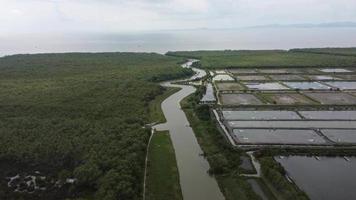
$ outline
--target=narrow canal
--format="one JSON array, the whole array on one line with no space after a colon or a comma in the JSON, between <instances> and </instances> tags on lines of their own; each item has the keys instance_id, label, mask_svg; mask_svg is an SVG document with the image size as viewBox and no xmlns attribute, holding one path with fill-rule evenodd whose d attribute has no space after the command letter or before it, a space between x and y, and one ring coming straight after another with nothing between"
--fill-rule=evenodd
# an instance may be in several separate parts
<instances>
[{"instance_id":1,"label":"narrow canal","mask_svg":"<svg viewBox=\"0 0 356 200\"><path fill-rule=\"evenodd\" d=\"M207 172L210 166L206 159L202 155L202 151L185 115L180 106L180 101L197 90L193 86L185 85L177 85L170 83L162 83L166 87L178 87L182 89L165 100L162 104L162 109L167 120L166 124L161 124L154 127L158 130L169 130L175 151L180 179L180 183L182 190L184 200L219 200L224 198L219 188L215 178L211 177ZM193 68L193 70L198 73L192 77L192 79L205 76L206 75L205 71ZM181 67L190 67L193 61L190 61Z\"/></svg>"}]
</instances>

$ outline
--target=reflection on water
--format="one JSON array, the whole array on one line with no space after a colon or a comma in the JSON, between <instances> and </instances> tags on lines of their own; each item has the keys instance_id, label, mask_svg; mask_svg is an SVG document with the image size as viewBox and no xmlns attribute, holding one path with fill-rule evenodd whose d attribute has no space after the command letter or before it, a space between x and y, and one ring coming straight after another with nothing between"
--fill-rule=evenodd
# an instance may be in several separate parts
<instances>
[{"instance_id":1,"label":"reflection on water","mask_svg":"<svg viewBox=\"0 0 356 200\"><path fill-rule=\"evenodd\" d=\"M307 193L311 200L347 200L356 199L356 174L354 173L356 170L356 157L349 158L335 157L322 157L318 160L313 157L291 156L282 159L278 157L274 157L286 170L288 174L296 183L299 187Z\"/></svg>"},{"instance_id":2,"label":"reflection on water","mask_svg":"<svg viewBox=\"0 0 356 200\"><path fill-rule=\"evenodd\" d=\"M255 144L296 144L315 145L319 145L326 144L326 141L319 135L315 131L311 130L298 130L292 129L294 130L276 129L233 129L233 137L238 143Z\"/></svg>"},{"instance_id":3,"label":"reflection on water","mask_svg":"<svg viewBox=\"0 0 356 200\"><path fill-rule=\"evenodd\" d=\"M327 90L331 88L318 82L283 82L283 84L284 84L291 88L296 89L306 90L310 89L321 90Z\"/></svg>"},{"instance_id":4,"label":"reflection on water","mask_svg":"<svg viewBox=\"0 0 356 200\"><path fill-rule=\"evenodd\" d=\"M135 33L103 34L44 34L4 35L0 35L0 55L23 53L50 52L76 52L74 51L87 52L120 51L147 52L155 52L164 53L168 51L179 50L187 50L216 49L220 50L227 49L284 49L308 47L356 46L356 28L244 28L246 29L224 30L165 31Z\"/></svg>"},{"instance_id":5,"label":"reflection on water","mask_svg":"<svg viewBox=\"0 0 356 200\"><path fill-rule=\"evenodd\" d=\"M297 119L301 119L301 118L296 112L292 111L277 111L273 110L269 111L244 111L238 110L240 111L228 110L224 110L222 111L223 117L227 120L279 120L285 120L289 119L292 120Z\"/></svg>"},{"instance_id":6,"label":"reflection on water","mask_svg":"<svg viewBox=\"0 0 356 200\"><path fill-rule=\"evenodd\" d=\"M268 128L275 129L273 128L295 129L315 129L322 128L329 129L327 128L334 129L356 129L356 123L353 121L299 121L286 120L282 121L259 121L253 120L255 121L229 121L228 124L230 127L237 128Z\"/></svg>"}]
</instances>

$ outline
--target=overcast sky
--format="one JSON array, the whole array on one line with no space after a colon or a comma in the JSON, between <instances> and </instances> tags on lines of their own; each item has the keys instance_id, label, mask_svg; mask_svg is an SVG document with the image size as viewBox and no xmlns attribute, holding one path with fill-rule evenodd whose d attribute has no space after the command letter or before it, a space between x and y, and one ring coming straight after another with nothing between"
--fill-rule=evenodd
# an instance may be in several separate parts
<instances>
[{"instance_id":1,"label":"overcast sky","mask_svg":"<svg viewBox=\"0 0 356 200\"><path fill-rule=\"evenodd\" d=\"M269 24L317 23L347 21L356 21L356 0L0 0L0 34L17 34L43 32L74 32L78 31L103 32L121 32L145 30L183 29L200 28L229 28Z\"/></svg>"}]
</instances>

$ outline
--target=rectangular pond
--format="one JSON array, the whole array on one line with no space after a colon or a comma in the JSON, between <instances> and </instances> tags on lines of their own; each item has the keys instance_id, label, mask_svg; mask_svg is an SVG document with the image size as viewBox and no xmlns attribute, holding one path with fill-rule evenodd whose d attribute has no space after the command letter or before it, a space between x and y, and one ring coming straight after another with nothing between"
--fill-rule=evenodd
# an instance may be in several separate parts
<instances>
[{"instance_id":1,"label":"rectangular pond","mask_svg":"<svg viewBox=\"0 0 356 200\"><path fill-rule=\"evenodd\" d=\"M301 119L301 118L296 112L292 111L234 111L224 110L222 112L224 119L229 120L283 120L288 119L292 120L297 119Z\"/></svg>"},{"instance_id":2,"label":"rectangular pond","mask_svg":"<svg viewBox=\"0 0 356 200\"><path fill-rule=\"evenodd\" d=\"M316 102L315 102L301 94L297 93L288 93L284 92L286 93L266 93L262 94L271 104L286 105L303 105L316 104Z\"/></svg>"},{"instance_id":3,"label":"rectangular pond","mask_svg":"<svg viewBox=\"0 0 356 200\"><path fill-rule=\"evenodd\" d=\"M275 74L284 74L289 72L288 69L260 69L259 71L260 73Z\"/></svg>"},{"instance_id":4,"label":"rectangular pond","mask_svg":"<svg viewBox=\"0 0 356 200\"><path fill-rule=\"evenodd\" d=\"M339 68L329 68L327 69L320 69L321 72L330 73L346 73L353 72L347 69Z\"/></svg>"},{"instance_id":5,"label":"rectangular pond","mask_svg":"<svg viewBox=\"0 0 356 200\"><path fill-rule=\"evenodd\" d=\"M314 144L325 144L326 142L322 137L312 130L296 130L274 129L233 129L233 137L238 143L249 144L305 144L309 145Z\"/></svg>"},{"instance_id":6,"label":"rectangular pond","mask_svg":"<svg viewBox=\"0 0 356 200\"><path fill-rule=\"evenodd\" d=\"M229 69L229 73L230 72L234 74L253 74L257 73L257 70L255 69Z\"/></svg>"},{"instance_id":7,"label":"rectangular pond","mask_svg":"<svg viewBox=\"0 0 356 200\"><path fill-rule=\"evenodd\" d=\"M201 98L201 102L215 102L216 100L214 93L214 91L213 87L211 83L210 83L208 84L207 84L206 88L206 92L202 99Z\"/></svg>"},{"instance_id":8,"label":"rectangular pond","mask_svg":"<svg viewBox=\"0 0 356 200\"><path fill-rule=\"evenodd\" d=\"M274 80L280 80L284 81L295 80L304 80L306 79L301 76L297 75L269 75L269 77L270 77Z\"/></svg>"},{"instance_id":9,"label":"rectangular pond","mask_svg":"<svg viewBox=\"0 0 356 200\"><path fill-rule=\"evenodd\" d=\"M348 130L342 129L322 129L321 132L331 140L337 143L356 143L356 129L346 129Z\"/></svg>"},{"instance_id":10,"label":"rectangular pond","mask_svg":"<svg viewBox=\"0 0 356 200\"><path fill-rule=\"evenodd\" d=\"M312 75L307 77L310 78L312 80L339 80L341 79L336 77L324 75Z\"/></svg>"},{"instance_id":11,"label":"rectangular pond","mask_svg":"<svg viewBox=\"0 0 356 200\"><path fill-rule=\"evenodd\" d=\"M295 89L306 90L310 89L319 90L326 90L330 89L330 87L317 82L283 82L283 84L284 84L291 88Z\"/></svg>"},{"instance_id":12,"label":"rectangular pond","mask_svg":"<svg viewBox=\"0 0 356 200\"><path fill-rule=\"evenodd\" d=\"M248 82L244 84L250 89L255 90L287 90L290 89L281 84L277 82L267 83L260 83Z\"/></svg>"},{"instance_id":13,"label":"rectangular pond","mask_svg":"<svg viewBox=\"0 0 356 200\"><path fill-rule=\"evenodd\" d=\"M354 74L341 74L343 75L338 75L338 77L344 80L355 80L356 82L356 75Z\"/></svg>"},{"instance_id":14,"label":"rectangular pond","mask_svg":"<svg viewBox=\"0 0 356 200\"><path fill-rule=\"evenodd\" d=\"M331 82L325 82L328 84L336 88L340 88L342 90L355 90L356 88L356 82L339 81L338 81L335 81Z\"/></svg>"},{"instance_id":15,"label":"rectangular pond","mask_svg":"<svg viewBox=\"0 0 356 200\"><path fill-rule=\"evenodd\" d=\"M236 76L237 80L246 81L258 81L269 80L268 78L264 76L254 75L245 75L243 76Z\"/></svg>"},{"instance_id":16,"label":"rectangular pond","mask_svg":"<svg viewBox=\"0 0 356 200\"><path fill-rule=\"evenodd\" d=\"M221 75L217 75L213 77L213 81L234 81L234 77L233 79L230 75L224 74L219 74Z\"/></svg>"},{"instance_id":17,"label":"rectangular pond","mask_svg":"<svg viewBox=\"0 0 356 200\"><path fill-rule=\"evenodd\" d=\"M225 105L259 105L263 104L257 97L251 94L220 94L220 99L222 104Z\"/></svg>"},{"instance_id":18,"label":"rectangular pond","mask_svg":"<svg viewBox=\"0 0 356 200\"><path fill-rule=\"evenodd\" d=\"M331 119L340 120L356 120L356 111L298 111L301 115L307 119L314 119L312 120L318 119L322 120L323 119L327 120Z\"/></svg>"},{"instance_id":19,"label":"rectangular pond","mask_svg":"<svg viewBox=\"0 0 356 200\"><path fill-rule=\"evenodd\" d=\"M250 161L250 157L244 156L242 156L240 157L241 161L240 168L244 169L245 170L251 171L255 171L255 169L253 165L251 159Z\"/></svg>"},{"instance_id":20,"label":"rectangular pond","mask_svg":"<svg viewBox=\"0 0 356 200\"><path fill-rule=\"evenodd\" d=\"M356 129L356 125L355 121L259 121L253 120L255 121L230 121L229 120L228 125L233 128L274 128L295 129L316 129L320 128L329 129L335 128L344 129Z\"/></svg>"},{"instance_id":21,"label":"rectangular pond","mask_svg":"<svg viewBox=\"0 0 356 200\"><path fill-rule=\"evenodd\" d=\"M216 82L215 84L218 90L222 91L225 90L243 90L244 88L245 87L240 84L235 82Z\"/></svg>"},{"instance_id":22,"label":"rectangular pond","mask_svg":"<svg viewBox=\"0 0 356 200\"><path fill-rule=\"evenodd\" d=\"M346 93L340 92L306 92L302 94L304 94L309 97L321 103L322 104L343 104L347 105L356 104L356 97Z\"/></svg>"},{"instance_id":23,"label":"rectangular pond","mask_svg":"<svg viewBox=\"0 0 356 200\"><path fill-rule=\"evenodd\" d=\"M295 182L299 188L307 193L311 200L351 200L356 199L356 161L356 157L350 157L348 161L341 157L322 157L318 160L313 157L295 156L283 157L285 158L275 157L275 158L285 169L287 173Z\"/></svg>"}]
</instances>

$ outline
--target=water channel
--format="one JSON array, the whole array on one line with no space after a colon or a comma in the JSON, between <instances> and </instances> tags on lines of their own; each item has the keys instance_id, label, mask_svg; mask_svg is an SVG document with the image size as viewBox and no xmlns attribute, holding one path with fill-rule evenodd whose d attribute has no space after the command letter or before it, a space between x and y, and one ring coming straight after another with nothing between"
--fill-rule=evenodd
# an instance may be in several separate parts
<instances>
[{"instance_id":1,"label":"water channel","mask_svg":"<svg viewBox=\"0 0 356 200\"><path fill-rule=\"evenodd\" d=\"M199 145L192 129L189 124L184 112L181 110L180 101L197 90L193 86L187 85L178 85L167 82L162 84L164 87L178 87L182 89L168 98L162 103L162 109L167 121L165 124L161 124L154 127L157 130L169 130L175 151L179 173L180 179L180 183L182 190L184 200L195 200L199 199L210 200L219 200L224 198L214 177L211 177L207 172L210 167L206 159L202 156L203 152ZM197 73L191 79L202 77L206 75L205 71L193 68L192 69ZM183 65L183 67L189 67L193 62L193 60Z\"/></svg>"}]
</instances>

